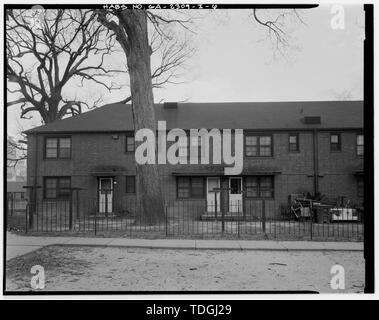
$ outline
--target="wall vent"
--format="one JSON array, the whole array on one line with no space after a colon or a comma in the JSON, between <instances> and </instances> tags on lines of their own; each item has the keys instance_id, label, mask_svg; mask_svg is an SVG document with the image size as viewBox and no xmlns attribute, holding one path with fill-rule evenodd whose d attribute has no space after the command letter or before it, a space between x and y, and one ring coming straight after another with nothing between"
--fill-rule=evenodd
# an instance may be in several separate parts
<instances>
[{"instance_id":1,"label":"wall vent","mask_svg":"<svg viewBox=\"0 0 379 320\"><path fill-rule=\"evenodd\" d=\"M303 120L305 124L321 124L321 117L319 116L305 116Z\"/></svg>"},{"instance_id":2,"label":"wall vent","mask_svg":"<svg viewBox=\"0 0 379 320\"><path fill-rule=\"evenodd\" d=\"M166 109L177 109L178 107L178 103L176 102L164 102L163 106L165 110Z\"/></svg>"}]
</instances>

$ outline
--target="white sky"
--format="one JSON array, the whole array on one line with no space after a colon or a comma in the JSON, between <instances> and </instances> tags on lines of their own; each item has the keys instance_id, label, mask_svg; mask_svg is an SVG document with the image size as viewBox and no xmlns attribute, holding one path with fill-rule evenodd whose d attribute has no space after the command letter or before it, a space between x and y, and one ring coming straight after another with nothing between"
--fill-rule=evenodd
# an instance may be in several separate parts
<instances>
[{"instance_id":1,"label":"white sky","mask_svg":"<svg viewBox=\"0 0 379 320\"><path fill-rule=\"evenodd\" d=\"M170 85L164 89L157 89L154 93L155 101L221 102L226 101L280 101L303 100L338 100L340 94L352 99L363 99L363 50L364 28L364 11L361 5L345 6L345 30L333 30L330 23L332 18L331 5L322 5L321 7L302 11L302 17L306 24L288 24L292 30L290 43L299 49L287 51L288 59L280 57L273 58L273 51L269 40L264 40L267 30L248 17L248 10L223 10L207 16L196 24L197 34L191 36L196 53L187 63L185 77L180 79L187 82L179 85ZM38 114L34 114L33 120L19 120L20 112L19 107L8 108L8 134L17 135L21 128L26 129L41 123ZM124 91L115 91L104 96L104 104L120 100L129 94L127 87ZM82 88L70 88L70 90L87 90ZM87 89L88 94L91 95L91 89ZM125 59L120 55L119 60Z\"/></svg>"}]
</instances>

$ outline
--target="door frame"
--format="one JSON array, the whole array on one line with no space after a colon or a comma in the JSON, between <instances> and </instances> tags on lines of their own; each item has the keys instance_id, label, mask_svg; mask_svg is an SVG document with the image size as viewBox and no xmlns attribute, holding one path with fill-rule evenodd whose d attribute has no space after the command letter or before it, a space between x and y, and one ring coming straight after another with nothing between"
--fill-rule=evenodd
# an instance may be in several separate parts
<instances>
[{"instance_id":1,"label":"door frame","mask_svg":"<svg viewBox=\"0 0 379 320\"><path fill-rule=\"evenodd\" d=\"M111 199L112 203L112 211L110 212L106 212L106 214L113 212L114 206L114 185L115 177L113 176L98 176L97 179L97 201L98 213L100 213L100 183L101 179L111 179L112 197Z\"/></svg>"},{"instance_id":2,"label":"door frame","mask_svg":"<svg viewBox=\"0 0 379 320\"><path fill-rule=\"evenodd\" d=\"M209 191L208 184L208 179L217 179L218 183L218 187L222 186L221 185L221 178L217 176L207 176L206 179L206 198L207 204L206 208L208 213L208 196L209 194L208 189ZM217 206L217 213L219 214L221 210L221 195L219 192L217 198L218 201ZM214 204L215 208L216 209L216 206ZM216 212L216 210L212 211L215 212ZM212 193L213 195L215 194L213 193ZM214 195L213 198L214 200Z\"/></svg>"}]
</instances>

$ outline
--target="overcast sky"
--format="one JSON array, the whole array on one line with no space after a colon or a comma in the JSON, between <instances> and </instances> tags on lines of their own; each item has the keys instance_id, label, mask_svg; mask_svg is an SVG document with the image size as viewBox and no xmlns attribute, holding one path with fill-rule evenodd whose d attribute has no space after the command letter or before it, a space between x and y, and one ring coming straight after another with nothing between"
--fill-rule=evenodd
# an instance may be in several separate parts
<instances>
[{"instance_id":1,"label":"overcast sky","mask_svg":"<svg viewBox=\"0 0 379 320\"><path fill-rule=\"evenodd\" d=\"M265 39L267 30L248 17L248 10L230 10L208 15L196 23L196 34L190 36L197 53L187 62L185 75L181 80L186 82L179 85L171 85L164 89L155 90L154 95L155 101L219 102L228 101L269 101L314 100L363 99L363 61L364 13L362 5L345 6L345 29L336 31L331 28L331 6L325 5L321 7L302 11L302 18L306 24L294 23L289 24L290 34L290 44L297 48L291 48L286 51L287 59L280 56L274 57L271 42ZM20 111L18 107L8 108L8 133L15 136L20 128L26 129L41 123L37 113L32 120L19 120ZM123 91L104 95L104 104L119 100L128 94L128 87ZM122 54L117 59L124 59ZM79 88L70 88L71 91Z\"/></svg>"}]
</instances>

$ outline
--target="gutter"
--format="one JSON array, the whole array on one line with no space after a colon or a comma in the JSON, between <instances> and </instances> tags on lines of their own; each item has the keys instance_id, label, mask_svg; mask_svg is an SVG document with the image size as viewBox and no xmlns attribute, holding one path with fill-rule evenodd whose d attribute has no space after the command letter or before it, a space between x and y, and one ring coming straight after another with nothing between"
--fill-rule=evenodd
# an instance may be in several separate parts
<instances>
[{"instance_id":1,"label":"gutter","mask_svg":"<svg viewBox=\"0 0 379 320\"><path fill-rule=\"evenodd\" d=\"M35 138L35 149L34 166L34 180L33 187L34 185L32 199L33 197L33 201L35 204L37 199L36 195L37 189L37 185L38 161L38 134L36 133L34 134Z\"/></svg>"}]
</instances>

